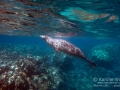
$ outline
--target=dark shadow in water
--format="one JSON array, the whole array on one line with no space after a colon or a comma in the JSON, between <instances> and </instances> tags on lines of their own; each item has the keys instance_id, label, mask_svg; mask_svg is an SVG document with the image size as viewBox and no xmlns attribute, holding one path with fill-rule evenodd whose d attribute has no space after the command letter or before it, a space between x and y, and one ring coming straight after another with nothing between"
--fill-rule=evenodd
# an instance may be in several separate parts
<instances>
[{"instance_id":1,"label":"dark shadow in water","mask_svg":"<svg viewBox=\"0 0 120 90\"><path fill-rule=\"evenodd\" d=\"M109 61L108 61L98 60L100 61L96 61L98 67L102 67L106 69L112 70L113 68L113 62Z\"/></svg>"},{"instance_id":2,"label":"dark shadow in water","mask_svg":"<svg viewBox=\"0 0 120 90\"><path fill-rule=\"evenodd\" d=\"M61 70L66 73L71 70L73 70L74 67L73 66L72 62L73 62L72 58L68 57L67 56L64 60L63 64L60 66Z\"/></svg>"}]
</instances>

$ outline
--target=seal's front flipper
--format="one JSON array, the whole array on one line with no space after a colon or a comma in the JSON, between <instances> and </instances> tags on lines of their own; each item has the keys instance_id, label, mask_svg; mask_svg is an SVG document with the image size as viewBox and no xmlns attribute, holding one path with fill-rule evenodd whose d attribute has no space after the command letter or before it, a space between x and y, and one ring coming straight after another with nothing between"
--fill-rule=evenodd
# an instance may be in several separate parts
<instances>
[{"instance_id":1,"label":"seal's front flipper","mask_svg":"<svg viewBox=\"0 0 120 90\"><path fill-rule=\"evenodd\" d=\"M61 52L56 48L54 48L56 52Z\"/></svg>"}]
</instances>

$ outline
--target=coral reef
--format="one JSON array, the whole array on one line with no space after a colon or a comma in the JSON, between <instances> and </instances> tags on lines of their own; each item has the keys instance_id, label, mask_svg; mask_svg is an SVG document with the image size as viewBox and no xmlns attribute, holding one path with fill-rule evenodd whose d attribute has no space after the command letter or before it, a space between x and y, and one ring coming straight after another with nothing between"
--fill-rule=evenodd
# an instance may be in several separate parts
<instances>
[{"instance_id":1,"label":"coral reef","mask_svg":"<svg viewBox=\"0 0 120 90\"><path fill-rule=\"evenodd\" d=\"M118 62L120 58L118 55L120 52L120 45L117 43L112 43L108 44L104 44L98 45L92 48L91 52L94 52L90 54L89 53L89 58L97 63L97 67L93 70L89 68L90 67L85 65L88 63L83 63L83 61L78 58L71 57L66 55L62 53L55 53L54 55L51 49L47 48L44 50L40 49L43 48L36 45L32 45L12 44L0 44L0 89L3 90L96 90L96 87L98 90L102 89L101 88L93 86L97 83L92 79L97 78L111 77L115 78L119 76L119 67L120 63ZM114 88L111 89L111 85L109 85L108 90L111 90ZM107 57L101 57L105 55L104 54L109 56ZM107 90L105 89L103 89L103 90Z\"/></svg>"},{"instance_id":2,"label":"coral reef","mask_svg":"<svg viewBox=\"0 0 120 90\"><path fill-rule=\"evenodd\" d=\"M99 60L103 60L108 61L109 60L109 56L108 52L104 50L98 50L100 49L96 50L93 50L92 55L93 57L97 57Z\"/></svg>"},{"instance_id":3,"label":"coral reef","mask_svg":"<svg viewBox=\"0 0 120 90\"><path fill-rule=\"evenodd\" d=\"M47 60L48 58L45 57L35 56L31 54L32 55L26 55L22 56L21 51L28 47L27 45L20 45L8 44L10 45L5 44L1 44L0 47L0 89L3 90L50 90L54 89L54 90L58 88L59 84L62 83L62 73L58 67L48 65ZM28 51L32 49L34 47L32 46L31 48L30 46ZM22 48L19 47L22 46ZM24 55L26 53L25 51ZM14 49L15 48L17 49ZM18 53L19 52L21 53Z\"/></svg>"},{"instance_id":4,"label":"coral reef","mask_svg":"<svg viewBox=\"0 0 120 90\"><path fill-rule=\"evenodd\" d=\"M113 58L119 58L117 57L116 56L118 52L119 54L120 50L119 44L115 43L111 44L112 43L108 44L103 44L93 47L91 51L92 57L98 59L96 60L110 61L115 59Z\"/></svg>"}]
</instances>

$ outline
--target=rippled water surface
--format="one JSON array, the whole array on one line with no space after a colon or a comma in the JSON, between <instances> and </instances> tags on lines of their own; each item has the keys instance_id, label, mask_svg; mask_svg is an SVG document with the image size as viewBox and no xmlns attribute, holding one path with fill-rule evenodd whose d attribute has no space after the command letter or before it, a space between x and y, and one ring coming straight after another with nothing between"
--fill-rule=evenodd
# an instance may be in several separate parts
<instances>
[{"instance_id":1,"label":"rippled water surface","mask_svg":"<svg viewBox=\"0 0 120 90\"><path fill-rule=\"evenodd\" d=\"M52 35L59 36L82 36L101 37L120 37L120 33L119 29L120 27L120 23L119 19L120 13L119 15L120 7L119 5L120 1L118 0L113 0L115 1L109 0L79 0L58 0L60 1L52 0L46 0L48 1L40 0L24 0L3 0L5 1L0 1L0 32L1 34L14 35L19 35L36 36L42 34Z\"/></svg>"}]
</instances>

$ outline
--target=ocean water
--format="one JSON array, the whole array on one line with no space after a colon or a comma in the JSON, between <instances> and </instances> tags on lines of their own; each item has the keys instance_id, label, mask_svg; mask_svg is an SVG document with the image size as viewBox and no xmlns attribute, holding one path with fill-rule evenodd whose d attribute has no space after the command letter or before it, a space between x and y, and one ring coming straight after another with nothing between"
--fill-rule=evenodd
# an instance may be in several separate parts
<instances>
[{"instance_id":1,"label":"ocean water","mask_svg":"<svg viewBox=\"0 0 120 90\"><path fill-rule=\"evenodd\" d=\"M0 90L120 90L120 45L120 21L119 19L120 15L119 10L120 12L120 0L58 0L60 1L54 0L1 0L0 3ZM61 52L56 52L53 47L50 46L45 40L40 37L40 35L45 35L57 39L62 39L73 44L79 48L88 59L96 63L96 66L92 69L87 62L83 59Z\"/></svg>"}]
</instances>

